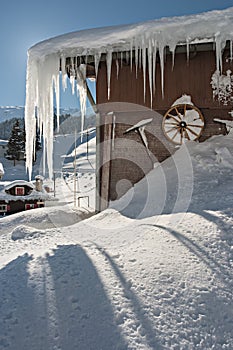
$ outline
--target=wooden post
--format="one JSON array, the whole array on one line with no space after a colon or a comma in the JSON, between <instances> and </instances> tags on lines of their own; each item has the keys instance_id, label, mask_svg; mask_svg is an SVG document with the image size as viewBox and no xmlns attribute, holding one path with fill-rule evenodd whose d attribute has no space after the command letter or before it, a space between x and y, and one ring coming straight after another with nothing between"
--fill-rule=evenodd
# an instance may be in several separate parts
<instances>
[{"instance_id":1,"label":"wooden post","mask_svg":"<svg viewBox=\"0 0 233 350\"><path fill-rule=\"evenodd\" d=\"M75 140L74 147L75 147L74 152L75 156L74 154L74 208L76 208L76 158L77 154L76 147L76 127L75 130Z\"/></svg>"},{"instance_id":2,"label":"wooden post","mask_svg":"<svg viewBox=\"0 0 233 350\"><path fill-rule=\"evenodd\" d=\"M104 135L104 143L101 144L101 152L102 158L101 175L100 196L100 211L104 210L108 207L109 199L110 174L111 168L112 141L113 119L113 114L109 114L104 116L104 126L103 124L104 131L103 129Z\"/></svg>"},{"instance_id":3,"label":"wooden post","mask_svg":"<svg viewBox=\"0 0 233 350\"><path fill-rule=\"evenodd\" d=\"M89 130L87 129L86 135L86 139L87 153L87 161L89 158L89 154L88 156L89 150L89 144L88 146L89 138Z\"/></svg>"},{"instance_id":4,"label":"wooden post","mask_svg":"<svg viewBox=\"0 0 233 350\"><path fill-rule=\"evenodd\" d=\"M55 179L56 181L55 176L55 172L53 172L53 176L54 188L54 198L56 195L56 188Z\"/></svg>"}]
</instances>

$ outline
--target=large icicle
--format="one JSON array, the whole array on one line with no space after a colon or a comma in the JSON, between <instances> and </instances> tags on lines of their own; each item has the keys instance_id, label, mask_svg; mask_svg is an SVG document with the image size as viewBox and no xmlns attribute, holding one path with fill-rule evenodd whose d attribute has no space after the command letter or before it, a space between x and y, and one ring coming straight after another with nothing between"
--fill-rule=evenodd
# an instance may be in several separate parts
<instances>
[{"instance_id":1,"label":"large icicle","mask_svg":"<svg viewBox=\"0 0 233 350\"><path fill-rule=\"evenodd\" d=\"M189 38L186 38L186 44L187 58L187 63L189 64L190 49L190 42Z\"/></svg>"},{"instance_id":2,"label":"large icicle","mask_svg":"<svg viewBox=\"0 0 233 350\"><path fill-rule=\"evenodd\" d=\"M156 86L156 67L157 61L156 63L157 59L157 42L154 38L153 47L153 69L152 67L153 71L153 90L155 94Z\"/></svg>"},{"instance_id":3,"label":"large icicle","mask_svg":"<svg viewBox=\"0 0 233 350\"><path fill-rule=\"evenodd\" d=\"M223 46L223 41L221 37L220 33L216 33L215 36L216 52L216 67L220 74L222 73L222 51L225 45L225 41Z\"/></svg>"},{"instance_id":4,"label":"large icicle","mask_svg":"<svg viewBox=\"0 0 233 350\"><path fill-rule=\"evenodd\" d=\"M147 59L146 52L147 52L146 48L147 49L145 41L145 39L142 35L141 50L142 48L142 61L143 75L143 79L144 95L144 101L145 103L146 93L146 80L147 76L146 75Z\"/></svg>"},{"instance_id":5,"label":"large icicle","mask_svg":"<svg viewBox=\"0 0 233 350\"><path fill-rule=\"evenodd\" d=\"M65 91L67 87L67 78L66 63L66 59L63 55L61 58L61 64L62 80L62 85L63 91Z\"/></svg>"},{"instance_id":6,"label":"large icicle","mask_svg":"<svg viewBox=\"0 0 233 350\"><path fill-rule=\"evenodd\" d=\"M135 63L136 77L136 79L138 75L138 71L139 55L139 47L137 38L135 38Z\"/></svg>"},{"instance_id":7,"label":"large icicle","mask_svg":"<svg viewBox=\"0 0 233 350\"><path fill-rule=\"evenodd\" d=\"M83 135L85 119L86 109L87 94L86 75L86 66L85 64L81 64L77 69L76 73L77 77L77 89L79 96L80 100L81 118L81 135Z\"/></svg>"},{"instance_id":8,"label":"large icicle","mask_svg":"<svg viewBox=\"0 0 233 350\"><path fill-rule=\"evenodd\" d=\"M130 65L131 71L132 73L133 61L133 40L131 40L130 43Z\"/></svg>"},{"instance_id":9,"label":"large icicle","mask_svg":"<svg viewBox=\"0 0 233 350\"><path fill-rule=\"evenodd\" d=\"M107 54L106 55L107 72L107 76L108 96L108 101L110 98L110 90L111 76L112 60L112 50L108 50Z\"/></svg>"},{"instance_id":10,"label":"large icicle","mask_svg":"<svg viewBox=\"0 0 233 350\"><path fill-rule=\"evenodd\" d=\"M172 54L172 70L174 69L175 61L175 55L176 47L176 43L173 43L169 45L169 49Z\"/></svg>"},{"instance_id":11,"label":"large icicle","mask_svg":"<svg viewBox=\"0 0 233 350\"><path fill-rule=\"evenodd\" d=\"M38 120L38 125L41 131L43 129L44 147L46 152L50 179L52 178L53 172L53 131L54 107L53 103L54 95L54 88L56 93L57 108L59 111L59 91L60 61L59 57L56 55L51 55L47 57L45 61L39 62L32 59L29 53L28 64L27 82L26 93L25 122L26 136L26 166L30 177L31 176L33 160L33 150L36 139L36 116ZM37 110L37 116L36 115Z\"/></svg>"},{"instance_id":12,"label":"large icicle","mask_svg":"<svg viewBox=\"0 0 233 350\"><path fill-rule=\"evenodd\" d=\"M95 53L94 58L95 64L95 68L96 80L97 82L98 72L99 64L101 56L101 52L97 52L98 53Z\"/></svg>"},{"instance_id":13,"label":"large icicle","mask_svg":"<svg viewBox=\"0 0 233 350\"><path fill-rule=\"evenodd\" d=\"M60 77L59 73L54 77L53 81L54 79L54 85L56 101L56 105L57 119L57 128L59 132L60 122Z\"/></svg>"},{"instance_id":14,"label":"large icicle","mask_svg":"<svg viewBox=\"0 0 233 350\"><path fill-rule=\"evenodd\" d=\"M118 57L115 62L116 62L116 68L117 76L117 80L119 77L119 64Z\"/></svg>"},{"instance_id":15,"label":"large icicle","mask_svg":"<svg viewBox=\"0 0 233 350\"><path fill-rule=\"evenodd\" d=\"M26 142L26 166L29 176L29 180L31 180L32 169L34 152L34 147L36 136L36 119L35 112L37 103L38 89L38 73L37 68L32 62L30 56L28 56L26 84L26 95L25 116L25 120Z\"/></svg>"},{"instance_id":16,"label":"large icicle","mask_svg":"<svg viewBox=\"0 0 233 350\"><path fill-rule=\"evenodd\" d=\"M153 99L153 68L153 60L152 47L152 43L151 39L149 39L148 50L148 68L149 80L150 98L151 109L152 109Z\"/></svg>"},{"instance_id":17,"label":"large icicle","mask_svg":"<svg viewBox=\"0 0 233 350\"><path fill-rule=\"evenodd\" d=\"M53 103L54 99L54 81L58 80L60 72L60 64L59 66L60 60L57 55L51 55L45 59L47 60L39 65L39 89L38 112L38 117L39 121L41 120L43 131L44 141L44 145L46 148L47 161L49 172L49 177L52 178L53 174L53 140L54 118L54 107ZM56 99L58 101L60 97L58 96L59 92L58 88Z\"/></svg>"},{"instance_id":18,"label":"large icicle","mask_svg":"<svg viewBox=\"0 0 233 350\"><path fill-rule=\"evenodd\" d=\"M165 48L163 43L161 41L159 44L159 51L160 61L161 77L161 84L162 98L164 98L164 50Z\"/></svg>"},{"instance_id":19,"label":"large icicle","mask_svg":"<svg viewBox=\"0 0 233 350\"><path fill-rule=\"evenodd\" d=\"M75 81L76 76L76 72L75 71L73 57L71 59L70 77L70 81L72 93L74 96L75 92L75 87L76 79Z\"/></svg>"}]
</instances>

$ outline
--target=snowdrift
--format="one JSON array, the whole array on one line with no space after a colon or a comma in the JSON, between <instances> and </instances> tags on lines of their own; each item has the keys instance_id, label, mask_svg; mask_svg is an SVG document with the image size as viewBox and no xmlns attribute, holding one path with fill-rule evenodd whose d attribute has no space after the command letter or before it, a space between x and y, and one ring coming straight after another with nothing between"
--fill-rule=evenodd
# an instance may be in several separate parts
<instances>
[{"instance_id":1,"label":"snowdrift","mask_svg":"<svg viewBox=\"0 0 233 350\"><path fill-rule=\"evenodd\" d=\"M144 181L138 184L117 203L120 212L113 208L71 226L50 229L34 235L30 230L23 236L21 225L18 229L20 239L12 240L12 232L0 234L0 348L4 350L75 349L81 350L138 349L142 350L179 349L231 349L233 342L232 322L233 318L232 277L233 251L232 177L233 173L232 158L232 135L215 137L202 144L190 143L187 147L190 160L188 172L184 156L186 150L181 148L173 157L152 171L148 176L147 184L154 185L146 192L157 191L153 178L159 179L157 173L164 174L162 184L167 183L168 191L158 206L159 197L151 195L138 210L138 204L144 197ZM190 201L181 207L183 195L178 189L190 189L190 168L193 172ZM176 171L176 184L173 188L174 171ZM178 184L181 178L183 186ZM128 217L122 214L127 211Z\"/></svg>"}]
</instances>

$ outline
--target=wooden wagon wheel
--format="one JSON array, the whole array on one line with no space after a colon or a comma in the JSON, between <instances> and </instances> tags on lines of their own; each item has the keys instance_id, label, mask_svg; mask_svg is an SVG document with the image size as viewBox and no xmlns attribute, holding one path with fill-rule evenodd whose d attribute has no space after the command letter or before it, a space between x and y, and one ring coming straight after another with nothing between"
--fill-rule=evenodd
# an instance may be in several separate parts
<instances>
[{"instance_id":1,"label":"wooden wagon wheel","mask_svg":"<svg viewBox=\"0 0 233 350\"><path fill-rule=\"evenodd\" d=\"M162 126L164 133L168 140L176 144L182 144L187 141L194 140L198 139L200 136L204 126L204 119L202 114L199 109L194 106L190 104L180 104L171 107L165 114L163 119Z\"/></svg>"}]
</instances>

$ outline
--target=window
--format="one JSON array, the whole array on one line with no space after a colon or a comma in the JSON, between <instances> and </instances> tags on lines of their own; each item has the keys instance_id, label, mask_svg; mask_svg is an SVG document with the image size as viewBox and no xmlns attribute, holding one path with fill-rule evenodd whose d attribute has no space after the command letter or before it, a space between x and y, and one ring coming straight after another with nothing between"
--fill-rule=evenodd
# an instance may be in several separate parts
<instances>
[{"instance_id":1,"label":"window","mask_svg":"<svg viewBox=\"0 0 233 350\"><path fill-rule=\"evenodd\" d=\"M7 212L7 208L8 206L4 204L1 204L0 207L0 212Z\"/></svg>"},{"instance_id":2,"label":"window","mask_svg":"<svg viewBox=\"0 0 233 350\"><path fill-rule=\"evenodd\" d=\"M35 205L34 204L30 204L29 203L25 204L25 210L27 210L34 209Z\"/></svg>"},{"instance_id":3,"label":"window","mask_svg":"<svg viewBox=\"0 0 233 350\"><path fill-rule=\"evenodd\" d=\"M23 196L25 193L25 188L23 187L15 187L15 194L18 196Z\"/></svg>"}]
</instances>

